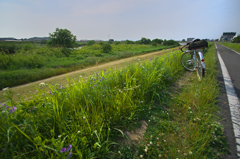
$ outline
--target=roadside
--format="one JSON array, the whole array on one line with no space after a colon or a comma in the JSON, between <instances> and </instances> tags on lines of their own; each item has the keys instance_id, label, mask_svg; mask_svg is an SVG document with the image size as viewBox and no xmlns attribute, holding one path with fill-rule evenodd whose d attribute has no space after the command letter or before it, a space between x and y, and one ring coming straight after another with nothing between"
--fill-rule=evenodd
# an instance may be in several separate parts
<instances>
[{"instance_id":1,"label":"roadside","mask_svg":"<svg viewBox=\"0 0 240 159\"><path fill-rule=\"evenodd\" d=\"M237 148L238 142L236 145L236 142L238 134L233 134L239 132L233 125L238 125L239 122L233 120L240 117L236 114L239 114L239 110L233 115L230 110L234 109L237 110L236 106L231 104L232 102L230 98L230 100L228 99L229 93L233 96L233 92L225 89L230 86L225 86L226 75L224 74L223 73L222 67L220 63L220 59L218 57L218 64L217 62L218 72L218 76L217 76L220 87L220 93L221 93L218 97L218 104L220 108L220 115L224 118L221 122L224 127L224 133L229 144L230 150L230 154L223 156L226 159L233 159L238 158L237 153ZM236 53L230 49L216 43L217 50L226 66L226 68L229 74L231 79L226 83L228 83L232 81L234 89L235 90L238 97L238 102L239 100L240 92L239 90L240 86L238 80L239 82L240 77L238 72L239 72L240 65L239 64L240 56Z\"/></svg>"},{"instance_id":2,"label":"roadside","mask_svg":"<svg viewBox=\"0 0 240 159\"><path fill-rule=\"evenodd\" d=\"M91 75L97 72L100 72L104 70L108 70L110 68L115 68L120 69L125 67L130 62L136 62L139 60L137 59L145 60L153 58L157 56L161 56L166 53L168 53L174 50L179 50L179 47L175 47L177 48L168 49L154 52L138 56L136 56L124 59L97 65L92 67L87 68L76 71L61 75L30 83L14 87L11 87L10 90L14 92L13 99L14 100L18 100L17 95L19 94L25 97L27 97L36 91L36 86L43 82L47 84L55 85L57 83L61 85L65 85L69 83L68 82L67 78L72 79L78 80L81 78L86 79ZM0 94L0 102L4 102L5 101L3 95L4 93L1 89Z\"/></svg>"}]
</instances>

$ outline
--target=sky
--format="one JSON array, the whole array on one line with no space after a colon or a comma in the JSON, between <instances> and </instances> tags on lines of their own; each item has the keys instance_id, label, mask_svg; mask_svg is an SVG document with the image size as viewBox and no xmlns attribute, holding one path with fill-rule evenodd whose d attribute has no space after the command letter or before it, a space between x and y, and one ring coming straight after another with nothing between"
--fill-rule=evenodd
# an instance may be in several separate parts
<instances>
[{"instance_id":1,"label":"sky","mask_svg":"<svg viewBox=\"0 0 240 159\"><path fill-rule=\"evenodd\" d=\"M219 39L223 32L236 32L240 35L240 0L0 0L0 37L14 37L18 39L22 38L39 37L48 37L50 33L55 32L56 28L69 29L77 38L77 40L106 40L110 39L119 40L138 40L143 37L151 39L168 39L180 40L189 38L212 39Z\"/></svg>"}]
</instances>

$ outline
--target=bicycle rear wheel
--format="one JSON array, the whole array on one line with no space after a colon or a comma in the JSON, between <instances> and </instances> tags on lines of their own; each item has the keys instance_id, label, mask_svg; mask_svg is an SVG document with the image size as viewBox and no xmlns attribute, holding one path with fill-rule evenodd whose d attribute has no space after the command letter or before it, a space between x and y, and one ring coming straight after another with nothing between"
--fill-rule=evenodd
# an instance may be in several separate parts
<instances>
[{"instance_id":1,"label":"bicycle rear wheel","mask_svg":"<svg viewBox=\"0 0 240 159\"><path fill-rule=\"evenodd\" d=\"M193 53L191 52L186 52L182 54L181 58L181 62L185 69L189 70L190 71L195 71L195 60L193 58Z\"/></svg>"},{"instance_id":2,"label":"bicycle rear wheel","mask_svg":"<svg viewBox=\"0 0 240 159\"><path fill-rule=\"evenodd\" d=\"M197 64L196 65L197 75L200 81L201 79L202 81L202 79L205 75L205 68L204 61L203 56L202 58L199 54L195 54L197 55Z\"/></svg>"}]
</instances>

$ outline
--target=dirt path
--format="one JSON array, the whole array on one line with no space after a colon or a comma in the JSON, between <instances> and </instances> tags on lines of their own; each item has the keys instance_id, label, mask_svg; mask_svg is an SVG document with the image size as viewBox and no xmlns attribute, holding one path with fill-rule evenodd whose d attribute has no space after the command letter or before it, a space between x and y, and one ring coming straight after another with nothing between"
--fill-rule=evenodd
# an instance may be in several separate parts
<instances>
[{"instance_id":1,"label":"dirt path","mask_svg":"<svg viewBox=\"0 0 240 159\"><path fill-rule=\"evenodd\" d=\"M126 65L130 62L136 62L140 59L141 60L149 60L152 58L163 55L163 54L168 53L175 50L179 50L178 46L175 48L158 51L142 55L136 56L115 61L101 64L87 68L60 75L45 79L26 84L10 88L14 93L13 99L16 100L17 98L17 94L19 94L26 97L30 95L30 92L34 93L36 90L36 86L43 82L47 84L55 85L57 83L63 85L69 84L68 83L67 76L70 80L71 79L79 80L81 78L87 79L88 77L96 72L98 72L102 71L106 69L107 70L110 68L115 68L120 69L126 67ZM5 101L3 96L4 92L5 91L0 91L0 102L4 102Z\"/></svg>"}]
</instances>

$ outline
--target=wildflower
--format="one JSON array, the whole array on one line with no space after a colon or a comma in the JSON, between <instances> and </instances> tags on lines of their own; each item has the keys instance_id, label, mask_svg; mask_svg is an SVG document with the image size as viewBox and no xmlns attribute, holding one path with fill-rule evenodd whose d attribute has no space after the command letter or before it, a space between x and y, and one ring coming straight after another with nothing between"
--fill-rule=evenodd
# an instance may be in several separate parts
<instances>
[{"instance_id":1,"label":"wildflower","mask_svg":"<svg viewBox=\"0 0 240 159\"><path fill-rule=\"evenodd\" d=\"M67 154L67 158L70 158L72 154L72 152L69 152L68 156Z\"/></svg>"},{"instance_id":2,"label":"wildflower","mask_svg":"<svg viewBox=\"0 0 240 159\"><path fill-rule=\"evenodd\" d=\"M169 80L171 80L171 77L168 77Z\"/></svg>"},{"instance_id":3,"label":"wildflower","mask_svg":"<svg viewBox=\"0 0 240 159\"><path fill-rule=\"evenodd\" d=\"M184 157L185 156L188 154L184 153Z\"/></svg>"},{"instance_id":4,"label":"wildflower","mask_svg":"<svg viewBox=\"0 0 240 159\"><path fill-rule=\"evenodd\" d=\"M166 142L166 140L163 141Z\"/></svg>"},{"instance_id":5,"label":"wildflower","mask_svg":"<svg viewBox=\"0 0 240 159\"><path fill-rule=\"evenodd\" d=\"M85 116L83 116L83 119L85 119Z\"/></svg>"},{"instance_id":6,"label":"wildflower","mask_svg":"<svg viewBox=\"0 0 240 159\"><path fill-rule=\"evenodd\" d=\"M59 135L58 138L61 138L61 135Z\"/></svg>"},{"instance_id":7,"label":"wildflower","mask_svg":"<svg viewBox=\"0 0 240 159\"><path fill-rule=\"evenodd\" d=\"M6 107L5 105L6 109L10 109L11 107L10 108L7 104Z\"/></svg>"},{"instance_id":8,"label":"wildflower","mask_svg":"<svg viewBox=\"0 0 240 159\"><path fill-rule=\"evenodd\" d=\"M178 150L178 153L182 152L180 151L182 150Z\"/></svg>"},{"instance_id":9,"label":"wildflower","mask_svg":"<svg viewBox=\"0 0 240 159\"><path fill-rule=\"evenodd\" d=\"M2 152L6 152L5 151L2 147L1 150Z\"/></svg>"},{"instance_id":10,"label":"wildflower","mask_svg":"<svg viewBox=\"0 0 240 159\"><path fill-rule=\"evenodd\" d=\"M82 75L78 76L81 78L82 78Z\"/></svg>"},{"instance_id":11,"label":"wildflower","mask_svg":"<svg viewBox=\"0 0 240 159\"><path fill-rule=\"evenodd\" d=\"M151 144L152 144L151 140L150 143Z\"/></svg>"},{"instance_id":12,"label":"wildflower","mask_svg":"<svg viewBox=\"0 0 240 159\"><path fill-rule=\"evenodd\" d=\"M145 152L149 151L147 150L149 149L144 149Z\"/></svg>"},{"instance_id":13,"label":"wildflower","mask_svg":"<svg viewBox=\"0 0 240 159\"><path fill-rule=\"evenodd\" d=\"M64 89L66 88L62 85L61 84L60 89Z\"/></svg>"},{"instance_id":14,"label":"wildflower","mask_svg":"<svg viewBox=\"0 0 240 159\"><path fill-rule=\"evenodd\" d=\"M159 158L160 157L163 155L159 154Z\"/></svg>"},{"instance_id":15,"label":"wildflower","mask_svg":"<svg viewBox=\"0 0 240 159\"><path fill-rule=\"evenodd\" d=\"M9 87L5 87L7 88L3 88L2 91L8 91L9 89Z\"/></svg>"},{"instance_id":16,"label":"wildflower","mask_svg":"<svg viewBox=\"0 0 240 159\"><path fill-rule=\"evenodd\" d=\"M49 91L50 94L53 95L55 95L51 92L53 91Z\"/></svg>"},{"instance_id":17,"label":"wildflower","mask_svg":"<svg viewBox=\"0 0 240 159\"><path fill-rule=\"evenodd\" d=\"M62 153L66 151L66 148L62 148L60 152Z\"/></svg>"},{"instance_id":18,"label":"wildflower","mask_svg":"<svg viewBox=\"0 0 240 159\"><path fill-rule=\"evenodd\" d=\"M122 154L120 153L122 152L118 151L119 154Z\"/></svg>"},{"instance_id":19,"label":"wildflower","mask_svg":"<svg viewBox=\"0 0 240 159\"><path fill-rule=\"evenodd\" d=\"M140 155L140 158L143 158L143 155Z\"/></svg>"},{"instance_id":20,"label":"wildflower","mask_svg":"<svg viewBox=\"0 0 240 159\"><path fill-rule=\"evenodd\" d=\"M80 132L81 131L76 132L79 134Z\"/></svg>"},{"instance_id":21,"label":"wildflower","mask_svg":"<svg viewBox=\"0 0 240 159\"><path fill-rule=\"evenodd\" d=\"M157 139L158 140L159 140L158 136Z\"/></svg>"},{"instance_id":22,"label":"wildflower","mask_svg":"<svg viewBox=\"0 0 240 159\"><path fill-rule=\"evenodd\" d=\"M10 111L10 113L16 112L14 111L17 109L14 105L13 107Z\"/></svg>"},{"instance_id":23,"label":"wildflower","mask_svg":"<svg viewBox=\"0 0 240 159\"><path fill-rule=\"evenodd\" d=\"M150 146L150 144L147 145Z\"/></svg>"},{"instance_id":24,"label":"wildflower","mask_svg":"<svg viewBox=\"0 0 240 159\"><path fill-rule=\"evenodd\" d=\"M72 146L73 145L69 145L67 149L67 152L70 151L70 150Z\"/></svg>"},{"instance_id":25,"label":"wildflower","mask_svg":"<svg viewBox=\"0 0 240 159\"><path fill-rule=\"evenodd\" d=\"M45 86L45 83L43 82L38 85L40 86Z\"/></svg>"},{"instance_id":26,"label":"wildflower","mask_svg":"<svg viewBox=\"0 0 240 159\"><path fill-rule=\"evenodd\" d=\"M107 129L110 131L110 128Z\"/></svg>"},{"instance_id":27,"label":"wildflower","mask_svg":"<svg viewBox=\"0 0 240 159\"><path fill-rule=\"evenodd\" d=\"M192 151L189 151L189 154L192 155Z\"/></svg>"}]
</instances>

